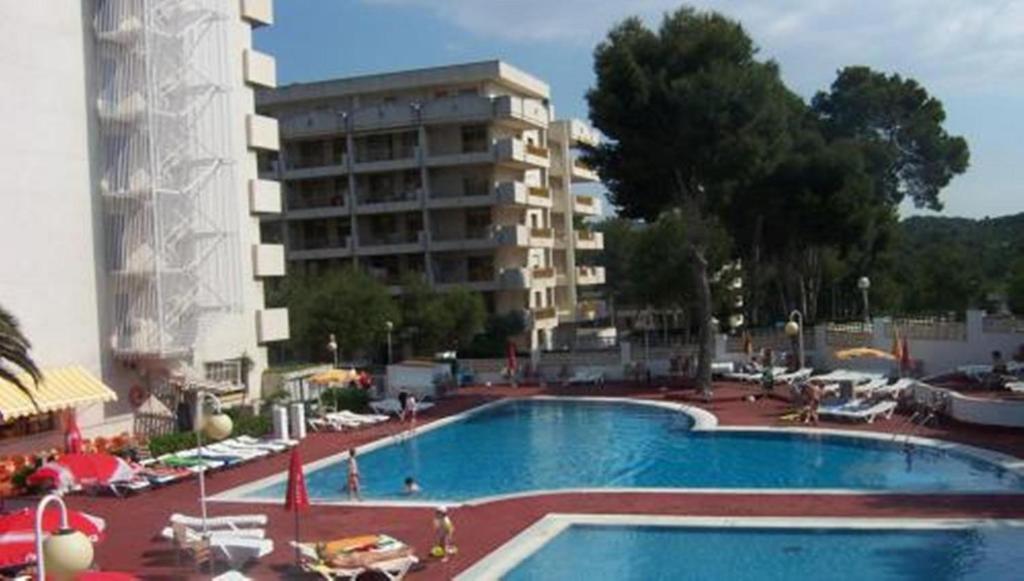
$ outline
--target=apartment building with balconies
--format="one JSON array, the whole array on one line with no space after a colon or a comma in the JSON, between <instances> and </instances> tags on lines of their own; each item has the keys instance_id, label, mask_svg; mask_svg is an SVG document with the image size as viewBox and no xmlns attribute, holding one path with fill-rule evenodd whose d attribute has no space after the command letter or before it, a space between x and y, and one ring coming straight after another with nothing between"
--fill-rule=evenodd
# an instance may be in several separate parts
<instances>
[{"instance_id":1,"label":"apartment building with balconies","mask_svg":"<svg viewBox=\"0 0 1024 581\"><path fill-rule=\"evenodd\" d=\"M599 199L574 195L571 184L598 178L578 162L575 145L596 140L596 134L580 121L554 121L548 84L499 60L423 69L290 85L257 93L257 111L277 119L281 138L280 152L261 156L260 169L265 178L280 180L284 196L284 214L264 219L264 237L284 243L290 272L315 273L352 264L365 268L398 293L401 275L418 271L437 289L466 287L482 293L490 313L523 312L529 327L521 346L535 349L552 348L556 326L577 319L575 286L601 284L604 272L576 268L574 257L577 248L600 248L600 238L574 228L573 216L600 215Z\"/></svg>"}]
</instances>

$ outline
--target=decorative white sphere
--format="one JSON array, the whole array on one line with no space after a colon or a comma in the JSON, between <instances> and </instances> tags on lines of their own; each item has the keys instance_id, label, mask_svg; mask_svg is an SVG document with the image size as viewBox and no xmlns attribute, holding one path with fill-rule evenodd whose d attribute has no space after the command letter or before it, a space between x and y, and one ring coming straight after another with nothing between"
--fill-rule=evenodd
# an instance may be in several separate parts
<instances>
[{"instance_id":1,"label":"decorative white sphere","mask_svg":"<svg viewBox=\"0 0 1024 581\"><path fill-rule=\"evenodd\" d=\"M796 321L792 321L787 322L784 328L785 334L788 336L793 337L797 336L800 332L800 325Z\"/></svg>"},{"instance_id":2,"label":"decorative white sphere","mask_svg":"<svg viewBox=\"0 0 1024 581\"><path fill-rule=\"evenodd\" d=\"M219 413L208 416L202 429L209 439L214 440L221 440L226 438L231 434L233 427L233 421L229 416L223 413Z\"/></svg>"},{"instance_id":3,"label":"decorative white sphere","mask_svg":"<svg viewBox=\"0 0 1024 581\"><path fill-rule=\"evenodd\" d=\"M869 278L865 276L861 276L857 281L857 285L860 290L868 290L871 286L871 282Z\"/></svg>"},{"instance_id":4,"label":"decorative white sphere","mask_svg":"<svg viewBox=\"0 0 1024 581\"><path fill-rule=\"evenodd\" d=\"M77 574L88 569L92 564L94 553L92 544L84 534L76 530L68 529L62 529L50 535L43 543L43 555L47 576L52 576L57 579L71 579Z\"/></svg>"}]
</instances>

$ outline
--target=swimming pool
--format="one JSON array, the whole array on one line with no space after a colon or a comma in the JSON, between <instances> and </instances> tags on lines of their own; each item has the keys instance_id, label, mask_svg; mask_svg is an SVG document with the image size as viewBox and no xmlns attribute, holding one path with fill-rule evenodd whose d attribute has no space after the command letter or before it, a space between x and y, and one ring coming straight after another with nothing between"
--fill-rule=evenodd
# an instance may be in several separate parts
<instances>
[{"instance_id":1,"label":"swimming pool","mask_svg":"<svg viewBox=\"0 0 1024 581\"><path fill-rule=\"evenodd\" d=\"M360 463L365 499L450 502L537 490L605 488L829 489L891 491L1018 491L1024 489L1020 475L964 453L919 445L908 453L902 443L885 440L771 431L692 430L694 418L676 409L619 400L609 401L527 399L504 402L445 425L361 454ZM343 458L307 470L306 480L313 500L344 501L347 467ZM280 501L284 496L285 478L278 477L227 495L252 500ZM416 478L424 491L414 499L402 494L402 482L408 475Z\"/></svg>"},{"instance_id":2,"label":"swimming pool","mask_svg":"<svg viewBox=\"0 0 1024 581\"><path fill-rule=\"evenodd\" d=\"M849 579L995 580L1019 578L1024 555L1018 548L1024 537L1020 522L934 523L914 520L881 524L863 519L833 519L825 525L810 522L794 526L793 520L777 522L777 526L754 524L758 518L728 526L669 524L671 517L658 525L624 524L624 517L609 517L618 522L598 524L600 517L579 517L582 522L556 522L560 519L574 519L568 514L554 519L554 529L532 541L530 529L459 577L459 581L500 578L509 581L552 579L628 580L655 579L728 579L732 580ZM682 518L677 521L699 520Z\"/></svg>"}]
</instances>

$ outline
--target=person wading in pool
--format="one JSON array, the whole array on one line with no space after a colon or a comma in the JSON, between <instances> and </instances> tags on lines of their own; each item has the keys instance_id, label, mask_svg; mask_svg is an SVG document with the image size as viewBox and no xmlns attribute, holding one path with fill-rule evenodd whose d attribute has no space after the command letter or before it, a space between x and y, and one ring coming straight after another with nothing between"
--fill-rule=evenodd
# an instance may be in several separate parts
<instances>
[{"instance_id":1,"label":"person wading in pool","mask_svg":"<svg viewBox=\"0 0 1024 581\"><path fill-rule=\"evenodd\" d=\"M361 501L360 482L360 475L358 467L356 448L349 448L347 487L350 500L357 500Z\"/></svg>"}]
</instances>

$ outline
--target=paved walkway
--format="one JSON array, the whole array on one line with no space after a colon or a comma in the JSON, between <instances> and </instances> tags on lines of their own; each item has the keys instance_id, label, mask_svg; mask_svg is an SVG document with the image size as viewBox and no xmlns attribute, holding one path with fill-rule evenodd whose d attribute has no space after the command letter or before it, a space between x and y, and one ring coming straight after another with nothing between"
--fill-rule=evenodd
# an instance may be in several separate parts
<instances>
[{"instance_id":1,"label":"paved walkway","mask_svg":"<svg viewBox=\"0 0 1024 581\"><path fill-rule=\"evenodd\" d=\"M302 515L302 538L320 539L376 532L387 533L412 544L425 565L409 576L413 579L450 579L547 513L621 513L717 516L870 516L967 517L1024 518L1024 495L848 495L762 495L562 493L500 501L453 510L460 555L444 564L427 557L433 538L431 509L418 508L316 507ZM155 537L171 512L199 515L198 482L188 481L123 499L100 497L69 497L69 506L99 515L108 520L109 537L97 547L97 562L103 569L133 571L147 579L203 578L186 567L177 567L170 543ZM674 400L699 405L717 415L722 425L785 425L777 419L787 405L779 399L748 402L743 398L753 390L733 384L719 384L713 402L705 403L688 392L624 386L608 386L598 391L600 395ZM225 503L210 503L211 515L259 512L269 515L268 535L275 540L275 553L245 570L250 577L261 579L298 577L288 542L294 537L294 516L276 505ZM499 398L535 395L595 395L593 388L491 388L466 388L420 417L423 424ZM1024 458L1024 434L1007 430L985 430L957 424L919 430L918 435L945 439L987 447ZM311 434L299 447L306 463L392 434L397 428L391 423L346 433ZM211 475L206 482L211 495L287 469L287 453ZM823 427L884 431L904 429L902 417L869 425L822 423Z\"/></svg>"}]
</instances>

